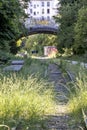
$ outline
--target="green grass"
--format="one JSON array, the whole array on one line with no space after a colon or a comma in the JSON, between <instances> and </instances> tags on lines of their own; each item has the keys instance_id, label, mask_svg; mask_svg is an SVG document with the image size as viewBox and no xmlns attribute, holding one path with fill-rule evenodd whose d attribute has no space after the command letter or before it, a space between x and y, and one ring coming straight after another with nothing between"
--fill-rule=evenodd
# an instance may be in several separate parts
<instances>
[{"instance_id":1,"label":"green grass","mask_svg":"<svg viewBox=\"0 0 87 130\"><path fill-rule=\"evenodd\" d=\"M60 57L59 59L67 60L74 61L82 62L87 63L87 55L86 57L83 55L73 55L69 57L68 56L64 57Z\"/></svg>"},{"instance_id":2,"label":"green grass","mask_svg":"<svg viewBox=\"0 0 87 130\"><path fill-rule=\"evenodd\" d=\"M81 66L79 63L74 65L70 63L67 63L65 60L62 64L63 70L65 67L67 71L67 69L70 71L74 74L74 79L76 79L72 82L70 82L66 85L68 85L68 89L70 90L69 97L69 105L68 107L69 109L73 114L76 118L80 119L82 119L78 117L81 116L82 116L82 109L83 109L87 108L87 69Z\"/></svg>"},{"instance_id":3,"label":"green grass","mask_svg":"<svg viewBox=\"0 0 87 130\"><path fill-rule=\"evenodd\" d=\"M74 120L69 122L70 124L70 125L74 126L75 124L79 124L79 126L83 125L81 126L85 127L85 125L82 111L83 109L86 115L87 118L87 69L81 66L80 64L81 63L75 64L74 65L69 62L65 61L67 60L60 59L62 60L58 59L54 59L53 62L58 63L60 66L62 70L63 74L65 77L66 78L68 77L66 71L64 70L68 70L71 71L74 75L74 81L68 82L67 85L64 85L68 92L69 93L64 96L68 99L67 108L68 112L69 112L73 119Z\"/></svg>"},{"instance_id":4,"label":"green grass","mask_svg":"<svg viewBox=\"0 0 87 130\"><path fill-rule=\"evenodd\" d=\"M80 128L80 126L85 130L85 125L86 127L84 120L84 116L82 110L84 110L86 118L87 120L87 73L81 71L81 73L80 71L78 77L76 77L76 81L72 83L69 83L68 87L69 91L68 99L69 99L67 106L68 110L68 111L72 117L73 120L72 120L69 122L71 126L75 126L76 125L77 127L77 124Z\"/></svg>"},{"instance_id":5,"label":"green grass","mask_svg":"<svg viewBox=\"0 0 87 130\"><path fill-rule=\"evenodd\" d=\"M38 128L42 129L43 126L43 128L45 127L44 122L45 118L45 115L52 114L54 111L54 97L53 86L52 84L47 82L46 77L44 73L47 66L46 64L36 60L27 59L27 62L25 59L25 63L24 66L20 72L2 72L4 71L0 70L0 124L4 124L9 126L11 128L16 126L21 123L23 130L30 129L34 130L38 130ZM3 127L0 127L0 130L3 130Z\"/></svg>"},{"instance_id":6,"label":"green grass","mask_svg":"<svg viewBox=\"0 0 87 130\"><path fill-rule=\"evenodd\" d=\"M84 68L80 67L80 66L79 62L77 65L72 65L71 63L67 63L65 60L55 59L51 59L46 62L46 63L42 61L36 60L38 59L25 58L24 60L25 62L23 67L21 71L17 72L10 72L12 71L6 72L2 71L2 67L1 66L0 73L0 124L9 126L10 128L15 127L21 124L23 130L40 130L38 129L46 130L46 115L54 113L54 109L55 105L54 99L53 84L48 82L47 79L48 78L46 73L45 73L47 69L49 63L58 63L62 69L68 68L70 70L75 74L76 78L75 82L71 83L73 82L68 83L67 88L69 91L68 95L66 95L69 100L67 107L68 107L68 110L75 120L74 123L80 122L81 124L83 121L82 109L84 110L86 114L87 106L87 70ZM4 127L0 127L0 130L3 130L3 128ZM20 59L17 56L16 59ZM6 127L4 130L7 130ZM63 73L64 75L64 71L62 71Z\"/></svg>"},{"instance_id":7,"label":"green grass","mask_svg":"<svg viewBox=\"0 0 87 130\"><path fill-rule=\"evenodd\" d=\"M86 108L87 110L87 75L83 72L79 72L79 76L77 77L76 78L76 82L72 84L74 92L73 90L70 95L69 105L70 111L73 111L71 112L75 113L75 117L78 113L78 115L82 113L80 113L83 107L84 110Z\"/></svg>"},{"instance_id":8,"label":"green grass","mask_svg":"<svg viewBox=\"0 0 87 130\"><path fill-rule=\"evenodd\" d=\"M86 112L87 108L87 69L83 68L80 66L78 65L80 64L76 65L71 65L69 64L64 66L67 68L73 72L73 73L75 77L74 76L74 81L70 82L67 83L67 89L69 93L68 94L67 96L66 94L68 101L68 106L67 104L68 111L73 118L73 122L70 123L73 124L79 124L81 127L81 125L85 126L84 120L83 117L82 110L84 110L87 115L87 110Z\"/></svg>"}]
</instances>

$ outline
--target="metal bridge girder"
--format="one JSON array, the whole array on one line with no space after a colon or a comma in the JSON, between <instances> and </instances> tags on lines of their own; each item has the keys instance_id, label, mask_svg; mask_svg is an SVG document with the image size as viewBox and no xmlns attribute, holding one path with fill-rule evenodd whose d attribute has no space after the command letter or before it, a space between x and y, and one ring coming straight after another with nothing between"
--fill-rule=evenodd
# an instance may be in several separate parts
<instances>
[{"instance_id":1,"label":"metal bridge girder","mask_svg":"<svg viewBox=\"0 0 87 130\"><path fill-rule=\"evenodd\" d=\"M31 35L41 33L50 34L57 35L58 30L58 26L53 26L55 27L49 26L34 26L27 28L28 30L28 34Z\"/></svg>"}]
</instances>

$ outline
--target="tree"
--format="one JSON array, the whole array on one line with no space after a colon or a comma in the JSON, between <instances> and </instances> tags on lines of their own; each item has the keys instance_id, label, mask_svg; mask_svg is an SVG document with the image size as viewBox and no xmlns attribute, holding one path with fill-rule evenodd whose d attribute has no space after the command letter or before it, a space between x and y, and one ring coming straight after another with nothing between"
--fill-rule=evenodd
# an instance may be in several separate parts
<instances>
[{"instance_id":1,"label":"tree","mask_svg":"<svg viewBox=\"0 0 87 130\"><path fill-rule=\"evenodd\" d=\"M81 3L80 5L80 0L60 0L60 6L58 10L60 10L57 12L59 12L58 16L56 18L56 22L58 22L60 26L59 25L58 40L58 50L61 52L63 52L63 48L72 48L72 47L74 43L74 39L75 35L74 28L76 21L77 23L77 16L79 7L80 9Z\"/></svg>"},{"instance_id":2,"label":"tree","mask_svg":"<svg viewBox=\"0 0 87 130\"><path fill-rule=\"evenodd\" d=\"M73 46L74 50L76 54L80 54L85 53L85 52L87 49L87 7L84 7L84 6L79 10L78 15L77 23L75 25L75 42Z\"/></svg>"},{"instance_id":3,"label":"tree","mask_svg":"<svg viewBox=\"0 0 87 130\"><path fill-rule=\"evenodd\" d=\"M35 35L29 36L29 38L28 38L26 43L25 48L31 52L32 50L37 49L40 55L44 54L43 53L44 46L56 46L57 44L56 40L56 36L55 35L47 34L39 34Z\"/></svg>"},{"instance_id":4,"label":"tree","mask_svg":"<svg viewBox=\"0 0 87 130\"><path fill-rule=\"evenodd\" d=\"M22 33L24 33L23 30L25 30L23 25L23 21L26 16L24 10L24 4L25 6L27 1L26 0L22 0L22 3L17 0L13 1L14 0L1 0L0 3L0 49L3 49L7 51L11 50L14 54L15 52L16 47L15 44L16 40L19 38Z\"/></svg>"}]
</instances>

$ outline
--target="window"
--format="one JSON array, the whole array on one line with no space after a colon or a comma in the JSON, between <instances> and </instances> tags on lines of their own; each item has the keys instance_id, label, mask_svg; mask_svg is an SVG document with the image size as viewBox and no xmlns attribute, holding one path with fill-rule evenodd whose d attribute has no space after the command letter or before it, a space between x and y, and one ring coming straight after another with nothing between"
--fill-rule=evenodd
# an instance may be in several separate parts
<instances>
[{"instance_id":1,"label":"window","mask_svg":"<svg viewBox=\"0 0 87 130\"><path fill-rule=\"evenodd\" d=\"M44 9L42 9L42 14L44 14Z\"/></svg>"},{"instance_id":2,"label":"window","mask_svg":"<svg viewBox=\"0 0 87 130\"><path fill-rule=\"evenodd\" d=\"M47 20L50 20L50 18L51 17L47 16Z\"/></svg>"},{"instance_id":3,"label":"window","mask_svg":"<svg viewBox=\"0 0 87 130\"><path fill-rule=\"evenodd\" d=\"M50 2L47 2L47 6L50 6Z\"/></svg>"},{"instance_id":4,"label":"window","mask_svg":"<svg viewBox=\"0 0 87 130\"><path fill-rule=\"evenodd\" d=\"M34 8L36 8L36 5L34 3Z\"/></svg>"},{"instance_id":5,"label":"window","mask_svg":"<svg viewBox=\"0 0 87 130\"><path fill-rule=\"evenodd\" d=\"M32 13L32 9L30 9L30 13Z\"/></svg>"},{"instance_id":6,"label":"window","mask_svg":"<svg viewBox=\"0 0 87 130\"><path fill-rule=\"evenodd\" d=\"M30 6L32 7L32 2L30 2Z\"/></svg>"},{"instance_id":7,"label":"window","mask_svg":"<svg viewBox=\"0 0 87 130\"><path fill-rule=\"evenodd\" d=\"M34 12L34 15L36 15L36 12Z\"/></svg>"},{"instance_id":8,"label":"window","mask_svg":"<svg viewBox=\"0 0 87 130\"><path fill-rule=\"evenodd\" d=\"M36 13L39 14L39 12Z\"/></svg>"},{"instance_id":9,"label":"window","mask_svg":"<svg viewBox=\"0 0 87 130\"><path fill-rule=\"evenodd\" d=\"M42 2L42 6L44 7L44 2Z\"/></svg>"},{"instance_id":10,"label":"window","mask_svg":"<svg viewBox=\"0 0 87 130\"><path fill-rule=\"evenodd\" d=\"M47 9L47 14L51 13L50 12L50 9Z\"/></svg>"},{"instance_id":11,"label":"window","mask_svg":"<svg viewBox=\"0 0 87 130\"><path fill-rule=\"evenodd\" d=\"M42 20L44 20L44 16L42 16Z\"/></svg>"}]
</instances>

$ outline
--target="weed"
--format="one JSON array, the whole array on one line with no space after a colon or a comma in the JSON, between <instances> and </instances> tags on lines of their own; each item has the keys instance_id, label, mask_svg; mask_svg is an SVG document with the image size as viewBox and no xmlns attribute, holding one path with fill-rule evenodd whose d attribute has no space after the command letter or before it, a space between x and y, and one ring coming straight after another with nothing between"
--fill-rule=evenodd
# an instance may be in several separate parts
<instances>
[{"instance_id":1,"label":"weed","mask_svg":"<svg viewBox=\"0 0 87 130\"><path fill-rule=\"evenodd\" d=\"M42 122L42 126L40 123L41 119L43 123L44 117L44 116L54 111L54 105L53 96L54 98L53 90L53 86L52 84L47 82L47 80L43 79L44 71L46 68L45 63L43 63L36 61L28 61L24 66L23 70L22 71L17 73L13 72L5 72L1 71L0 76L0 124L5 125L5 124L11 127L14 127L20 124L20 120L21 122L21 126L22 124L24 129L26 129L28 127L37 130L40 124L40 127L44 126ZM2 130L1 127L0 130ZM35 128L34 126L35 124Z\"/></svg>"}]
</instances>

